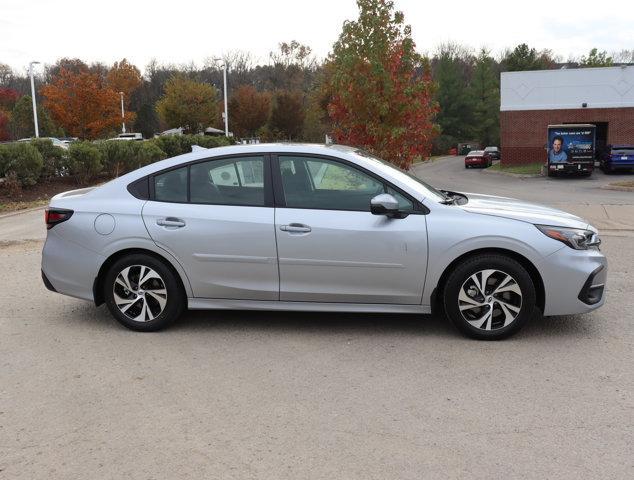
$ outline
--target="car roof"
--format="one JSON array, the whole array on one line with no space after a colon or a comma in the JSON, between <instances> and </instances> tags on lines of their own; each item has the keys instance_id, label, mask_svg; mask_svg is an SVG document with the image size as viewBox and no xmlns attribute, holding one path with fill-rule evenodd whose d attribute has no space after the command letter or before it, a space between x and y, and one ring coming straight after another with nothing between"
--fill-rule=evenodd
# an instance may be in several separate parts
<instances>
[{"instance_id":1,"label":"car roof","mask_svg":"<svg viewBox=\"0 0 634 480\"><path fill-rule=\"evenodd\" d=\"M217 157L232 155L249 155L270 153L329 156L345 160L374 172L406 191L419 200L423 199L417 189L412 187L411 182L394 176L393 167L388 165L360 149L351 146L297 143L264 143L259 144L236 145L206 149L201 147L192 152L156 162L133 171L108 182L91 192L91 196L108 197L125 188L134 181L163 170L174 168L190 162L211 160Z\"/></svg>"},{"instance_id":2,"label":"car roof","mask_svg":"<svg viewBox=\"0 0 634 480\"><path fill-rule=\"evenodd\" d=\"M298 143L261 143L255 144L234 145L210 148L197 148L192 152L168 158L148 165L128 173L112 181L124 180L128 183L134 180L156 172L178 166L185 163L200 160L210 159L221 156L242 154L249 155L260 153L288 153L326 155L341 157L352 156L351 154L360 151L356 148L342 145L333 145ZM360 158L356 154L353 158L347 158L361 164Z\"/></svg>"}]
</instances>

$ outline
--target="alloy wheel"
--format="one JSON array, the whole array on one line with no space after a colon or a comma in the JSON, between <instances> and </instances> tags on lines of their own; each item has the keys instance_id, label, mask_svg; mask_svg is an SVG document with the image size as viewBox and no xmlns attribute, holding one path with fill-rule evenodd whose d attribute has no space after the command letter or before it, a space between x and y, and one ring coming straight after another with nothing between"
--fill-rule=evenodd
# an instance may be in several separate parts
<instances>
[{"instance_id":1,"label":"alloy wheel","mask_svg":"<svg viewBox=\"0 0 634 480\"><path fill-rule=\"evenodd\" d=\"M128 318L137 322L146 322L151 321L161 315L167 302L167 290L164 281L156 271L149 267L142 265L131 265L120 271L115 278L113 289L114 302L120 311Z\"/></svg>"},{"instance_id":2,"label":"alloy wheel","mask_svg":"<svg viewBox=\"0 0 634 480\"><path fill-rule=\"evenodd\" d=\"M495 330L508 326L517 318L521 311L523 295L520 286L512 276L499 270L487 269L474 273L463 282L458 295L458 307L463 318L472 326L481 330Z\"/></svg>"}]
</instances>

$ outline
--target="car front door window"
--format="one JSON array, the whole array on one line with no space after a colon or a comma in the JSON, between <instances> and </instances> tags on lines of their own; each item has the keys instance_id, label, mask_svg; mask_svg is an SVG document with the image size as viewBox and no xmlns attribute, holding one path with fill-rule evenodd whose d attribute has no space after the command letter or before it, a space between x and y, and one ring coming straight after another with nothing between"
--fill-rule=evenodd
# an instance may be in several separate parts
<instances>
[{"instance_id":1,"label":"car front door window","mask_svg":"<svg viewBox=\"0 0 634 480\"><path fill-rule=\"evenodd\" d=\"M306 157L281 156L280 161L280 169L286 205L289 208L302 208L336 210L369 211L370 201L372 197L385 192L384 183L348 165L330 160Z\"/></svg>"}]
</instances>

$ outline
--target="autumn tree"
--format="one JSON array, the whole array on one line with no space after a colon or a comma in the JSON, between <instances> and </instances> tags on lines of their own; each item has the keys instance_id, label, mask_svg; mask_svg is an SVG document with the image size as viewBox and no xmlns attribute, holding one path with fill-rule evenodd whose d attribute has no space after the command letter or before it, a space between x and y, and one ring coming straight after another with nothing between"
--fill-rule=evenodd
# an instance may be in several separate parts
<instances>
[{"instance_id":1,"label":"autumn tree","mask_svg":"<svg viewBox=\"0 0 634 480\"><path fill-rule=\"evenodd\" d=\"M331 99L328 105L328 110L334 126L333 133L337 142L362 147L403 168L408 168L416 157L428 156L435 130L432 120L435 110L429 65L415 50L415 45L411 37L411 28L404 24L403 13L394 10L393 2L388 0L356 0L360 11L358 20L345 23L341 34L328 60L333 68L328 80Z\"/></svg>"},{"instance_id":2,"label":"autumn tree","mask_svg":"<svg viewBox=\"0 0 634 480\"><path fill-rule=\"evenodd\" d=\"M269 92L258 92L253 86L247 85L242 85L234 91L228 104L229 114L232 124L232 131L238 137L252 137L256 135L257 130L264 126L269 118L271 104Z\"/></svg>"},{"instance_id":3,"label":"autumn tree","mask_svg":"<svg viewBox=\"0 0 634 480\"><path fill-rule=\"evenodd\" d=\"M4 87L0 87L0 109L7 111L10 111L14 106L20 95L15 89Z\"/></svg>"},{"instance_id":4,"label":"autumn tree","mask_svg":"<svg viewBox=\"0 0 634 480\"><path fill-rule=\"evenodd\" d=\"M10 139L9 123L10 117L10 113L19 97L19 93L15 89L4 87L0 87L0 141L5 141Z\"/></svg>"},{"instance_id":5,"label":"autumn tree","mask_svg":"<svg viewBox=\"0 0 634 480\"><path fill-rule=\"evenodd\" d=\"M297 139L302 132L305 116L301 94L302 93L296 92L280 91L275 94L274 98L274 102L269 123L269 129L274 137L280 137L288 140Z\"/></svg>"},{"instance_id":6,"label":"autumn tree","mask_svg":"<svg viewBox=\"0 0 634 480\"><path fill-rule=\"evenodd\" d=\"M0 109L0 141L6 141L10 139L9 124L9 118L8 114L4 111Z\"/></svg>"},{"instance_id":7,"label":"autumn tree","mask_svg":"<svg viewBox=\"0 0 634 480\"><path fill-rule=\"evenodd\" d=\"M127 108L130 104L132 93L142 84L142 78L139 69L135 66L131 64L124 58L121 62L115 62L106 75L106 82L108 86L116 92L123 92L124 96L124 102Z\"/></svg>"},{"instance_id":8,"label":"autumn tree","mask_svg":"<svg viewBox=\"0 0 634 480\"><path fill-rule=\"evenodd\" d=\"M213 123L217 116L218 109L217 100L218 91L211 85L197 82L182 75L175 75L165 83L164 94L156 105L156 110L163 123L171 128L183 127L193 133L198 132Z\"/></svg>"},{"instance_id":9,"label":"autumn tree","mask_svg":"<svg viewBox=\"0 0 634 480\"><path fill-rule=\"evenodd\" d=\"M98 138L117 130L122 120L121 116L119 95L116 91L106 85L98 75L85 70L80 70L76 73L62 68L59 73L50 84L44 86L41 91L44 98L44 106L49 109L55 121L69 134L80 138L91 139ZM134 119L134 114L126 111L125 122L131 124Z\"/></svg>"}]
</instances>

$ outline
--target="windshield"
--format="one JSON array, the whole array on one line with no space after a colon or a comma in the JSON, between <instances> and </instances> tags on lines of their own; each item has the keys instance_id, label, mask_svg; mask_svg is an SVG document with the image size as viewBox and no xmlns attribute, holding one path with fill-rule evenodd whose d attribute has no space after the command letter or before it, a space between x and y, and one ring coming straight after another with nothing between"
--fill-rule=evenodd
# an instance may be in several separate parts
<instances>
[{"instance_id":1,"label":"windshield","mask_svg":"<svg viewBox=\"0 0 634 480\"><path fill-rule=\"evenodd\" d=\"M389 167L389 173L404 183L421 192L425 198L430 198L438 202L443 202L447 201L449 197L434 187L428 184L419 178L406 171L399 169L394 165L371 154L358 148L354 153L367 159L369 159L380 164L382 168Z\"/></svg>"}]
</instances>

